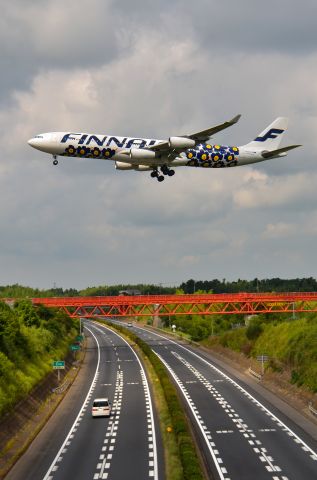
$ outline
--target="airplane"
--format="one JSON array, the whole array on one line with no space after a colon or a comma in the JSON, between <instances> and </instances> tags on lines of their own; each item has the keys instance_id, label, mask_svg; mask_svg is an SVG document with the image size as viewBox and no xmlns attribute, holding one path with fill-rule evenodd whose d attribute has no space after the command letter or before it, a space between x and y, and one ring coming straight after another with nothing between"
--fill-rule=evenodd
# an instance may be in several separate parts
<instances>
[{"instance_id":1,"label":"airplane","mask_svg":"<svg viewBox=\"0 0 317 480\"><path fill-rule=\"evenodd\" d=\"M168 176L173 176L175 172L174 168L182 166L210 168L224 168L252 164L275 158L286 156L287 152L302 145L292 145L279 148L283 134L288 125L288 119L284 117L278 117L252 141L242 146L226 146L210 143L211 136L237 123L242 115L238 115L230 120L210 128L194 133L178 136L173 136L164 140L124 137L84 133L64 132L52 132L39 134L29 140L28 144L38 150L53 155L53 165L58 165L58 156L93 158L114 161L116 170L151 171L151 177L161 182Z\"/></svg>"}]
</instances>

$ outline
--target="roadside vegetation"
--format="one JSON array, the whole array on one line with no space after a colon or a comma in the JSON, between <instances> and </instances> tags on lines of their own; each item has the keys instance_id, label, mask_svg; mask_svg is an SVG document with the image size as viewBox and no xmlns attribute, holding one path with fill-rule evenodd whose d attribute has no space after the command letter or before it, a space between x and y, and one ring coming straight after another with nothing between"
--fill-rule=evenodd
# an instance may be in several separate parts
<instances>
[{"instance_id":1,"label":"roadside vegetation","mask_svg":"<svg viewBox=\"0 0 317 480\"><path fill-rule=\"evenodd\" d=\"M294 320L269 320L261 318L261 316L252 319L247 327L237 331L228 332L217 339L222 345L244 353L248 356L255 357L264 354L269 355L269 361L266 368L279 372L290 371L290 382L299 386L304 386L313 392L317 392L317 318L316 314L305 314L301 318Z\"/></svg>"},{"instance_id":2,"label":"roadside vegetation","mask_svg":"<svg viewBox=\"0 0 317 480\"><path fill-rule=\"evenodd\" d=\"M241 315L222 315L207 316L189 315L185 317L172 317L163 319L165 327L169 329L171 324L177 326L176 332L188 334L191 340L199 342L208 347L219 345L242 353L246 356L255 358L261 355L269 355L269 361L265 368L278 372L289 372L289 381L298 386L304 386L312 392L317 392L317 313L304 313L295 318L290 318L290 314L275 314L254 315L246 319Z\"/></svg>"},{"instance_id":3,"label":"roadside vegetation","mask_svg":"<svg viewBox=\"0 0 317 480\"><path fill-rule=\"evenodd\" d=\"M19 301L12 307L0 301L0 417L12 408L18 401L24 397L44 378L46 374L52 371L52 361L63 359L67 353L70 343L76 334L76 325L77 321L72 319L65 314L42 306L34 307L29 300L24 299Z\"/></svg>"}]
</instances>

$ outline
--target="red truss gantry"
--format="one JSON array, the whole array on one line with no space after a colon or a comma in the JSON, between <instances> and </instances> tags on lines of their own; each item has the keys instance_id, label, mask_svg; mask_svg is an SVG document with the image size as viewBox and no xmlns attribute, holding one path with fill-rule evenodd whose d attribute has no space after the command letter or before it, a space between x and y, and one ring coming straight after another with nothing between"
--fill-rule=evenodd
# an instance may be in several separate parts
<instances>
[{"instance_id":1,"label":"red truss gantry","mask_svg":"<svg viewBox=\"0 0 317 480\"><path fill-rule=\"evenodd\" d=\"M226 294L182 295L116 296L94 297L67 297L33 298L32 302L36 305L42 304L48 307L57 307L72 317L123 317L183 315L195 314L202 315L227 314L248 314L283 312L308 312L317 311L317 292L297 292L295 293L248 293Z\"/></svg>"}]
</instances>

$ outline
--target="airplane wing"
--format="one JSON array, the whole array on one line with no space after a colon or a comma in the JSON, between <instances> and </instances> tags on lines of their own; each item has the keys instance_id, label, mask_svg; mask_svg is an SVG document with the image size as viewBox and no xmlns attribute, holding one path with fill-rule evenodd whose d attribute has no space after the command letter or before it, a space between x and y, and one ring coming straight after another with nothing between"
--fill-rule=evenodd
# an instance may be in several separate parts
<instances>
[{"instance_id":1,"label":"airplane wing","mask_svg":"<svg viewBox=\"0 0 317 480\"><path fill-rule=\"evenodd\" d=\"M239 114L230 120L218 125L195 133L183 135L178 136L177 138L189 139L194 140L196 144L207 141L210 137L216 133L225 129L233 125L239 121L241 115ZM176 150L184 150L184 147L178 148L171 148L169 139L160 143L147 148L147 149L163 153L168 153L169 150L171 154Z\"/></svg>"}]
</instances>

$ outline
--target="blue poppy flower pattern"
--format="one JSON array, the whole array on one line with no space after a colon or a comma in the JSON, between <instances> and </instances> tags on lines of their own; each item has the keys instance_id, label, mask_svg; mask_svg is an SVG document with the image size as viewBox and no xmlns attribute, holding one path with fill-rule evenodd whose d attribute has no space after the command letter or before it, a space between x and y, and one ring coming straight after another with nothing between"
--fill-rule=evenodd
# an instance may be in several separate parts
<instances>
[{"instance_id":1,"label":"blue poppy flower pattern","mask_svg":"<svg viewBox=\"0 0 317 480\"><path fill-rule=\"evenodd\" d=\"M74 145L69 145L65 150L65 155L70 156L76 156L76 147L72 146Z\"/></svg>"},{"instance_id":2,"label":"blue poppy flower pattern","mask_svg":"<svg viewBox=\"0 0 317 480\"><path fill-rule=\"evenodd\" d=\"M115 150L110 148L104 148L102 151L102 156L105 158L110 158L114 156L115 152Z\"/></svg>"},{"instance_id":3,"label":"blue poppy flower pattern","mask_svg":"<svg viewBox=\"0 0 317 480\"><path fill-rule=\"evenodd\" d=\"M86 146L80 146L76 147L72 145L69 145L61 155L63 156L78 157L101 158L105 158L107 159L113 157L115 154L115 150L110 148L105 148L101 150L100 148L96 147L90 148Z\"/></svg>"},{"instance_id":4,"label":"blue poppy flower pattern","mask_svg":"<svg viewBox=\"0 0 317 480\"><path fill-rule=\"evenodd\" d=\"M76 152L78 156L84 157L90 154L90 149L85 146L80 146L77 148L77 152Z\"/></svg>"},{"instance_id":5,"label":"blue poppy flower pattern","mask_svg":"<svg viewBox=\"0 0 317 480\"><path fill-rule=\"evenodd\" d=\"M234 166L238 165L239 152L239 148L235 146L212 145L207 143L202 143L193 148L187 150L180 155L187 160L186 166L209 168L222 168ZM110 159L115 155L116 151L110 147L104 148L99 148L98 146L90 147L82 145L75 146L70 144L61 155L65 156L76 157L97 158Z\"/></svg>"},{"instance_id":6,"label":"blue poppy flower pattern","mask_svg":"<svg viewBox=\"0 0 317 480\"><path fill-rule=\"evenodd\" d=\"M192 149L188 149L186 152L186 158L188 159L187 166L191 166L207 168L222 168L227 167L236 166L238 162L239 151L238 147L225 146L217 145L203 144L199 144L196 148Z\"/></svg>"}]
</instances>

